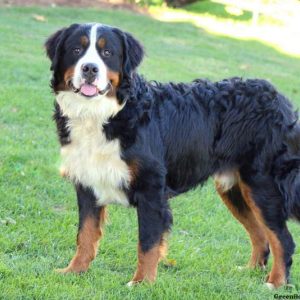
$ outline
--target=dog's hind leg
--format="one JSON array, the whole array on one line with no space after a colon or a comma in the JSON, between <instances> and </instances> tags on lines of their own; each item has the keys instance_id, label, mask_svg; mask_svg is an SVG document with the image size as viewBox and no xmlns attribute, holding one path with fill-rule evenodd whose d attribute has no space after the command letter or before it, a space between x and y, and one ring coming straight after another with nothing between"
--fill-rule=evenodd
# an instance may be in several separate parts
<instances>
[{"instance_id":1,"label":"dog's hind leg","mask_svg":"<svg viewBox=\"0 0 300 300\"><path fill-rule=\"evenodd\" d=\"M103 234L103 226L105 221L106 215L105 207L101 207L97 206L95 197L92 191L81 186L76 187L79 211L79 227L77 237L77 249L75 254L73 258L67 267L63 269L56 270L61 273L67 273L72 272L76 273L85 272L88 268L91 262L95 257L97 253L98 245L99 240Z\"/></svg>"},{"instance_id":2,"label":"dog's hind leg","mask_svg":"<svg viewBox=\"0 0 300 300\"><path fill-rule=\"evenodd\" d=\"M215 179L215 183L216 189L222 200L227 207L231 212L236 219L243 225L247 232L250 238L252 246L252 253L250 259L248 263L248 267L253 268L257 267L265 268L269 255L269 250L268 241L265 233L262 226L257 220L254 214L249 207L245 201L242 195L239 187L237 182L234 182L233 186L228 186L229 189L227 190L224 185L220 178L216 176Z\"/></svg>"},{"instance_id":3,"label":"dog's hind leg","mask_svg":"<svg viewBox=\"0 0 300 300\"><path fill-rule=\"evenodd\" d=\"M265 178L261 176L258 178L256 176L252 176L247 182L241 181L239 183L242 194L247 204L253 212L259 222L263 227L270 245L271 251L274 258L273 265L270 273L267 278L267 286L270 288L277 288L287 283L289 275L289 271L292 264L292 255L294 251L295 245L286 225L286 221L287 217L284 215L283 202L282 197L272 180L268 177Z\"/></svg>"}]
</instances>

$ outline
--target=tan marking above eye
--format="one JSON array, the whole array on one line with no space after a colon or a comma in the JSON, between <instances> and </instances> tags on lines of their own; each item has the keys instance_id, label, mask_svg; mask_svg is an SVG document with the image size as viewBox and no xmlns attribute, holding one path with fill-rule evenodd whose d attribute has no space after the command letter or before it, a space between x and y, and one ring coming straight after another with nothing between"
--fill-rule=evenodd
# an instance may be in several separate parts
<instances>
[{"instance_id":1,"label":"tan marking above eye","mask_svg":"<svg viewBox=\"0 0 300 300\"><path fill-rule=\"evenodd\" d=\"M88 45L89 41L88 37L86 36L81 36L80 41L80 42L83 47L86 47Z\"/></svg>"},{"instance_id":2,"label":"tan marking above eye","mask_svg":"<svg viewBox=\"0 0 300 300\"><path fill-rule=\"evenodd\" d=\"M105 44L106 44L106 40L104 38L100 38L97 43L99 47L100 48L104 48Z\"/></svg>"}]
</instances>

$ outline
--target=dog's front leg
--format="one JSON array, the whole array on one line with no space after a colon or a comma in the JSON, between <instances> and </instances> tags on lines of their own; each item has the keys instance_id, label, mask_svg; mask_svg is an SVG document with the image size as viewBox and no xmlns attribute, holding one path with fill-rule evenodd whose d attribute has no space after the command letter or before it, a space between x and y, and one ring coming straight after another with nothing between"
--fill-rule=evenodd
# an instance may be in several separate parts
<instances>
[{"instance_id":1,"label":"dog's front leg","mask_svg":"<svg viewBox=\"0 0 300 300\"><path fill-rule=\"evenodd\" d=\"M166 255L167 249L166 235L169 230L172 223L172 216L166 199L164 199L162 189L159 189L159 185L151 185L147 185L147 190L141 191L137 191L135 197L137 201L137 209L139 228L138 259L138 263L137 268L132 280L128 284L129 286L143 281L154 282L156 278L158 265L159 261Z\"/></svg>"},{"instance_id":2,"label":"dog's front leg","mask_svg":"<svg viewBox=\"0 0 300 300\"><path fill-rule=\"evenodd\" d=\"M79 212L79 225L77 237L77 250L73 258L67 267L63 269L59 269L58 272L63 273L74 272L76 273L85 272L88 268L91 262L95 257L97 253L98 245L99 240L103 234L103 229L102 229L105 219L105 206L99 207L96 203L96 199L92 190L85 188L80 185L77 185L76 188Z\"/></svg>"}]
</instances>

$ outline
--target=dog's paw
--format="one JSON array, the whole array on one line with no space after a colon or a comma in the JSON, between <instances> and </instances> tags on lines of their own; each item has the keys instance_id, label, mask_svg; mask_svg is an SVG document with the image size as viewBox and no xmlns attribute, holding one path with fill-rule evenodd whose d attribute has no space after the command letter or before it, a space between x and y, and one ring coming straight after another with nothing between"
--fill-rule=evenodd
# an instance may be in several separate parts
<instances>
[{"instance_id":1,"label":"dog's paw","mask_svg":"<svg viewBox=\"0 0 300 300\"><path fill-rule=\"evenodd\" d=\"M72 273L79 274L83 273L87 271L87 268L85 267L78 267L80 266L75 267L71 266L71 268L69 265L68 267L59 269L55 269L55 272L61 274L65 274Z\"/></svg>"},{"instance_id":2,"label":"dog's paw","mask_svg":"<svg viewBox=\"0 0 300 300\"><path fill-rule=\"evenodd\" d=\"M270 290L275 290L276 288L274 284L267 282L268 283L264 283L264 286Z\"/></svg>"},{"instance_id":3,"label":"dog's paw","mask_svg":"<svg viewBox=\"0 0 300 300\"><path fill-rule=\"evenodd\" d=\"M66 267L67 268L60 268L53 270L56 272L54 273L63 274L72 273L73 272L70 268Z\"/></svg>"},{"instance_id":4,"label":"dog's paw","mask_svg":"<svg viewBox=\"0 0 300 300\"><path fill-rule=\"evenodd\" d=\"M236 266L236 270L240 271L244 271L248 269L248 268L247 264L246 266Z\"/></svg>"},{"instance_id":5,"label":"dog's paw","mask_svg":"<svg viewBox=\"0 0 300 300\"><path fill-rule=\"evenodd\" d=\"M125 285L130 288L136 286L137 286L143 283L145 284L146 283L151 283L146 280L141 280L135 281L137 280L132 280L130 281Z\"/></svg>"},{"instance_id":6,"label":"dog's paw","mask_svg":"<svg viewBox=\"0 0 300 300\"><path fill-rule=\"evenodd\" d=\"M128 287L132 287L140 283L136 281L130 281L125 285Z\"/></svg>"},{"instance_id":7,"label":"dog's paw","mask_svg":"<svg viewBox=\"0 0 300 300\"><path fill-rule=\"evenodd\" d=\"M264 271L266 270L266 266L264 265L258 265L246 264L248 265L240 266L236 266L236 270L241 271L253 270L256 269Z\"/></svg>"}]
</instances>

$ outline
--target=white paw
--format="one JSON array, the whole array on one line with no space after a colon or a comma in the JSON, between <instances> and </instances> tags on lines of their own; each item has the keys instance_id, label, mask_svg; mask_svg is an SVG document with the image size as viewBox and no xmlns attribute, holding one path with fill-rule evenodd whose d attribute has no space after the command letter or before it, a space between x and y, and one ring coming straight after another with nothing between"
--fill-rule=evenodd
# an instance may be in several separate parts
<instances>
[{"instance_id":1,"label":"white paw","mask_svg":"<svg viewBox=\"0 0 300 300\"><path fill-rule=\"evenodd\" d=\"M125 285L128 287L132 287L137 284L135 283L137 282L132 281L129 282Z\"/></svg>"},{"instance_id":2,"label":"white paw","mask_svg":"<svg viewBox=\"0 0 300 300\"><path fill-rule=\"evenodd\" d=\"M274 290L275 288L274 284L270 283L265 283L264 285L270 290Z\"/></svg>"},{"instance_id":3,"label":"white paw","mask_svg":"<svg viewBox=\"0 0 300 300\"><path fill-rule=\"evenodd\" d=\"M261 270L265 271L266 269L266 265L260 265Z\"/></svg>"}]
</instances>

